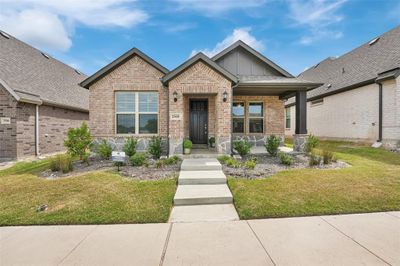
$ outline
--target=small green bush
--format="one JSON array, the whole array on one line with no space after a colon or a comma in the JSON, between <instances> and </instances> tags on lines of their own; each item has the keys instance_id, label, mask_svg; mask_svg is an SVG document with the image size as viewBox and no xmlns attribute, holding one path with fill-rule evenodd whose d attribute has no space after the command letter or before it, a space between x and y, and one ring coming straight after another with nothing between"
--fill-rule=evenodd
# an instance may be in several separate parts
<instances>
[{"instance_id":1,"label":"small green bush","mask_svg":"<svg viewBox=\"0 0 400 266\"><path fill-rule=\"evenodd\" d=\"M162 148L161 141L162 143L161 137L157 136L153 136L149 142L149 145L148 150L149 154L151 154L153 158L158 159L160 158L162 152Z\"/></svg>"},{"instance_id":2,"label":"small green bush","mask_svg":"<svg viewBox=\"0 0 400 266\"><path fill-rule=\"evenodd\" d=\"M51 171L62 171L63 173L67 173L72 171L73 169L72 158L70 155L66 154L61 154L59 155L54 156L56 157L51 158L50 163L50 167Z\"/></svg>"},{"instance_id":3,"label":"small green bush","mask_svg":"<svg viewBox=\"0 0 400 266\"><path fill-rule=\"evenodd\" d=\"M186 139L185 141L184 139L183 145L184 149L191 149L193 144L191 143L193 142L188 139Z\"/></svg>"},{"instance_id":4,"label":"small green bush","mask_svg":"<svg viewBox=\"0 0 400 266\"><path fill-rule=\"evenodd\" d=\"M330 151L326 150L323 150L322 152L323 164L329 164L333 162L331 161L335 161L334 153Z\"/></svg>"},{"instance_id":5,"label":"small green bush","mask_svg":"<svg viewBox=\"0 0 400 266\"><path fill-rule=\"evenodd\" d=\"M88 165L89 165L89 163L90 153L88 152L83 156L82 161Z\"/></svg>"},{"instance_id":6,"label":"small green bush","mask_svg":"<svg viewBox=\"0 0 400 266\"><path fill-rule=\"evenodd\" d=\"M251 144L246 140L236 140L238 141L234 141L234 148L242 157L247 155L248 154L249 154L251 148Z\"/></svg>"},{"instance_id":7,"label":"small green bush","mask_svg":"<svg viewBox=\"0 0 400 266\"><path fill-rule=\"evenodd\" d=\"M315 152L311 152L310 154L309 161L309 165L312 166L316 166L321 164L321 157L317 154Z\"/></svg>"},{"instance_id":8,"label":"small green bush","mask_svg":"<svg viewBox=\"0 0 400 266\"><path fill-rule=\"evenodd\" d=\"M212 146L214 145L216 140L215 141L215 137L210 137L209 140L209 145Z\"/></svg>"},{"instance_id":9,"label":"small green bush","mask_svg":"<svg viewBox=\"0 0 400 266\"><path fill-rule=\"evenodd\" d=\"M136 152L137 144L138 140L137 139L133 137L130 137L126 139L123 150L124 150L125 154L129 157L133 156Z\"/></svg>"},{"instance_id":10,"label":"small green bush","mask_svg":"<svg viewBox=\"0 0 400 266\"><path fill-rule=\"evenodd\" d=\"M257 163L257 158L253 157L254 158L251 158L245 161L244 166L247 169L253 170L256 167Z\"/></svg>"},{"instance_id":11,"label":"small green bush","mask_svg":"<svg viewBox=\"0 0 400 266\"><path fill-rule=\"evenodd\" d=\"M278 155L280 160L282 164L287 165L288 165L288 166L293 164L293 157L288 154L283 152L279 152Z\"/></svg>"},{"instance_id":12,"label":"small green bush","mask_svg":"<svg viewBox=\"0 0 400 266\"><path fill-rule=\"evenodd\" d=\"M307 141L305 145L305 152L310 153L319 145L320 140L316 137L311 134L310 135L307 139Z\"/></svg>"},{"instance_id":13,"label":"small green bush","mask_svg":"<svg viewBox=\"0 0 400 266\"><path fill-rule=\"evenodd\" d=\"M278 150L281 142L280 138L274 135L272 135L268 137L266 142L265 147L268 153L272 156L277 156Z\"/></svg>"},{"instance_id":14,"label":"small green bush","mask_svg":"<svg viewBox=\"0 0 400 266\"><path fill-rule=\"evenodd\" d=\"M233 168L240 168L241 164L235 159L234 158L230 158L226 161L226 165Z\"/></svg>"},{"instance_id":15,"label":"small green bush","mask_svg":"<svg viewBox=\"0 0 400 266\"><path fill-rule=\"evenodd\" d=\"M165 163L165 159L159 159L161 160L157 160L155 163L156 168L160 168L164 167Z\"/></svg>"},{"instance_id":16,"label":"small green bush","mask_svg":"<svg viewBox=\"0 0 400 266\"><path fill-rule=\"evenodd\" d=\"M68 153L72 156L79 156L80 160L83 160L83 156L89 151L92 146L92 140L90 132L86 123L84 121L81 126L77 128L69 128L67 134L67 138L64 142L64 145L67 149Z\"/></svg>"},{"instance_id":17,"label":"small green bush","mask_svg":"<svg viewBox=\"0 0 400 266\"><path fill-rule=\"evenodd\" d=\"M172 156L164 160L165 165L172 165L176 164L179 160L179 157L175 155L176 156Z\"/></svg>"},{"instance_id":18,"label":"small green bush","mask_svg":"<svg viewBox=\"0 0 400 266\"><path fill-rule=\"evenodd\" d=\"M225 164L226 164L227 160L229 160L231 157L228 155L220 155L222 156L218 156L218 158L217 158L220 163Z\"/></svg>"},{"instance_id":19,"label":"small green bush","mask_svg":"<svg viewBox=\"0 0 400 266\"><path fill-rule=\"evenodd\" d=\"M112 154L112 148L110 144L105 140L103 139L101 143L100 143L98 147L97 152L101 157L102 158L107 160L110 159L110 158Z\"/></svg>"},{"instance_id":20,"label":"small green bush","mask_svg":"<svg viewBox=\"0 0 400 266\"><path fill-rule=\"evenodd\" d=\"M134 155L129 158L131 159L129 159L132 166L143 166L145 164L146 160L146 154L144 153L135 153Z\"/></svg>"}]
</instances>

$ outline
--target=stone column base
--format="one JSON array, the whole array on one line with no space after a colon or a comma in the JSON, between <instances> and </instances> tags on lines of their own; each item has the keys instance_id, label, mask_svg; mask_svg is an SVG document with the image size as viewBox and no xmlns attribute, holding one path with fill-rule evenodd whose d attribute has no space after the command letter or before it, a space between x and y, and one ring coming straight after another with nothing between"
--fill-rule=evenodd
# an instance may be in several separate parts
<instances>
[{"instance_id":1,"label":"stone column base","mask_svg":"<svg viewBox=\"0 0 400 266\"><path fill-rule=\"evenodd\" d=\"M231 137L229 136L221 137L217 136L216 139L216 144L217 152L220 154L226 154L230 155L231 153Z\"/></svg>"},{"instance_id":2,"label":"stone column base","mask_svg":"<svg viewBox=\"0 0 400 266\"><path fill-rule=\"evenodd\" d=\"M176 138L170 138L169 141L169 155L182 155L183 153L183 138L178 139Z\"/></svg>"},{"instance_id":3,"label":"stone column base","mask_svg":"<svg viewBox=\"0 0 400 266\"><path fill-rule=\"evenodd\" d=\"M306 134L294 134L293 137L293 150L297 152L305 152L305 146L307 142L308 138L308 135Z\"/></svg>"}]
</instances>

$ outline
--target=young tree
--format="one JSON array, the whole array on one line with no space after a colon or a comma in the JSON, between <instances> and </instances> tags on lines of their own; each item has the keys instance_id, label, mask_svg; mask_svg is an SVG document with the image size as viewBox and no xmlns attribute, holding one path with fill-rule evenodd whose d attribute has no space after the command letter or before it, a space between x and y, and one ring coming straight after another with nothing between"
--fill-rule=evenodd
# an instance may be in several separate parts
<instances>
[{"instance_id":1,"label":"young tree","mask_svg":"<svg viewBox=\"0 0 400 266\"><path fill-rule=\"evenodd\" d=\"M83 160L84 157L87 152L91 148L92 144L92 140L90 132L86 123L84 121L81 126L77 128L71 128L69 129L67 134L67 138L64 142L64 145L67 149L68 153L72 155L73 156L79 156L80 160Z\"/></svg>"}]
</instances>

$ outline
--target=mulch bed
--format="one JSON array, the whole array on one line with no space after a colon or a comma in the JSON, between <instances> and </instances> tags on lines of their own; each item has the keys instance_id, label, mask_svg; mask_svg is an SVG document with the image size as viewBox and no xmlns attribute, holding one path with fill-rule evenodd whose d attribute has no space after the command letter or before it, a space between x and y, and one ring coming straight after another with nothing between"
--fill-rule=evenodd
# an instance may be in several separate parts
<instances>
[{"instance_id":1,"label":"mulch bed","mask_svg":"<svg viewBox=\"0 0 400 266\"><path fill-rule=\"evenodd\" d=\"M151 159L147 160L148 166L134 167L130 165L120 166L120 170L118 173L123 176L140 180L157 180L170 178L179 175L180 166L182 161L180 160L174 165L165 165L159 168L158 169L155 165L156 160ZM99 158L93 157L89 159L89 164L79 161L73 163L73 171L68 173L63 173L60 171L56 171L54 172L49 169L40 173L40 176L47 179L53 179L76 176L79 175L95 171L104 170L108 170L117 172L117 168L111 160L103 160Z\"/></svg>"},{"instance_id":2,"label":"mulch bed","mask_svg":"<svg viewBox=\"0 0 400 266\"><path fill-rule=\"evenodd\" d=\"M315 168L316 169L339 169L351 166L343 161L336 161L326 165L322 164L318 166L309 167L309 158L305 155L302 154L294 155L293 156L294 161L292 165L288 166L281 163L279 157L273 157L267 154L256 154L258 155L253 155L242 158L241 162L243 162L247 159L251 157L257 157L257 164L254 170L246 169L244 167L236 168L229 167L223 163L223 172L227 175L231 176L235 178L246 178L250 179L263 178L270 176L281 171L293 169Z\"/></svg>"}]
</instances>

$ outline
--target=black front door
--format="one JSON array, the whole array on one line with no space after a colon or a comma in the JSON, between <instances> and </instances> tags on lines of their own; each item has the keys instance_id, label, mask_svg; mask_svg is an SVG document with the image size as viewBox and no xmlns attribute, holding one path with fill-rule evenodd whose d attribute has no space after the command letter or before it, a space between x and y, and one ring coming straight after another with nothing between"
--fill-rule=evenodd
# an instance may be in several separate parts
<instances>
[{"instance_id":1,"label":"black front door","mask_svg":"<svg viewBox=\"0 0 400 266\"><path fill-rule=\"evenodd\" d=\"M208 128L208 100L190 100L190 116L189 120L190 128L190 137L191 141L195 144L207 144Z\"/></svg>"}]
</instances>

